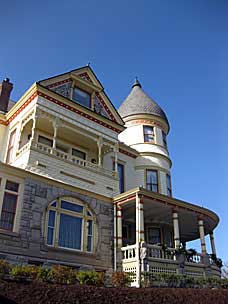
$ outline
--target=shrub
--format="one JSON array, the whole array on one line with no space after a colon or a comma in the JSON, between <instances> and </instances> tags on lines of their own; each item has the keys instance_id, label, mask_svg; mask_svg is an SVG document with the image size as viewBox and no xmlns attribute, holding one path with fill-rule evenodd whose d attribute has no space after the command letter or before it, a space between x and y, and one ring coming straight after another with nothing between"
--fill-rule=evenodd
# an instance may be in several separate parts
<instances>
[{"instance_id":1,"label":"shrub","mask_svg":"<svg viewBox=\"0 0 228 304\"><path fill-rule=\"evenodd\" d=\"M13 266L10 271L10 274L13 279L21 281L22 280L32 280L36 279L37 275L38 269L36 266L18 265L14 266Z\"/></svg>"},{"instance_id":2,"label":"shrub","mask_svg":"<svg viewBox=\"0 0 228 304\"><path fill-rule=\"evenodd\" d=\"M11 266L8 262L4 260L0 260L0 279L1 279L7 274L9 274L11 267Z\"/></svg>"},{"instance_id":3,"label":"shrub","mask_svg":"<svg viewBox=\"0 0 228 304\"><path fill-rule=\"evenodd\" d=\"M37 275L36 279L39 281L44 282L51 282L52 278L51 275L50 271L51 273L51 269L49 268L40 266L39 268L38 266Z\"/></svg>"},{"instance_id":4,"label":"shrub","mask_svg":"<svg viewBox=\"0 0 228 304\"><path fill-rule=\"evenodd\" d=\"M88 271L79 271L77 274L77 278L81 285L82 284L97 286L103 286L104 284L104 272Z\"/></svg>"},{"instance_id":5,"label":"shrub","mask_svg":"<svg viewBox=\"0 0 228 304\"><path fill-rule=\"evenodd\" d=\"M50 278L54 283L61 284L72 284L76 282L76 271L71 268L67 266L58 265L54 265L51 269L49 275L50 273Z\"/></svg>"},{"instance_id":6,"label":"shrub","mask_svg":"<svg viewBox=\"0 0 228 304\"><path fill-rule=\"evenodd\" d=\"M130 273L122 272L113 272L112 277L112 283L114 287L126 287L130 285L131 281L132 281L130 277Z\"/></svg>"}]
</instances>

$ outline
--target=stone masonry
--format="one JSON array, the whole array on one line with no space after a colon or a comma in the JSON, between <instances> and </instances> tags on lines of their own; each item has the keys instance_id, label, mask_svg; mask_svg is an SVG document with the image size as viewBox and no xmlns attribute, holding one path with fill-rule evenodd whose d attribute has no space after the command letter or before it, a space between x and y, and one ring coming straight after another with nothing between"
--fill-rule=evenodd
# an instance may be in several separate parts
<instances>
[{"instance_id":1,"label":"stone masonry","mask_svg":"<svg viewBox=\"0 0 228 304\"><path fill-rule=\"evenodd\" d=\"M16 263L57 264L64 264L86 269L93 268L97 270L112 270L113 234L113 207L111 203L105 202L95 198L72 191L64 189L64 184L58 187L50 184L42 183L30 178L25 178L24 194L21 212L19 216L19 233L0 232L0 259L1 257ZM97 243L95 253L86 253L73 251L65 249L51 248L45 244L44 227L45 229L45 218L47 206L55 199L64 196L68 196L77 198L86 203L93 211L96 216L97 226Z\"/></svg>"}]
</instances>

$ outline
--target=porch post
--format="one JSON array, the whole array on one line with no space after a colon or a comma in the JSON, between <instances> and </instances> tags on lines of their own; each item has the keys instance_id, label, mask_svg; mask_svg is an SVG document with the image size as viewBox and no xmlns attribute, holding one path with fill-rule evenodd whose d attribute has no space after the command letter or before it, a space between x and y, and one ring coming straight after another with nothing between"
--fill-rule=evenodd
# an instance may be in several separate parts
<instances>
[{"instance_id":1,"label":"porch post","mask_svg":"<svg viewBox=\"0 0 228 304\"><path fill-rule=\"evenodd\" d=\"M141 258L140 256L141 242L144 242L144 214L142 197L137 193L136 194L136 287L140 287L141 281Z\"/></svg>"},{"instance_id":2,"label":"porch post","mask_svg":"<svg viewBox=\"0 0 228 304\"><path fill-rule=\"evenodd\" d=\"M216 257L216 249L215 244L213 231L211 232L210 233L210 239L212 254L214 254Z\"/></svg>"},{"instance_id":3,"label":"porch post","mask_svg":"<svg viewBox=\"0 0 228 304\"><path fill-rule=\"evenodd\" d=\"M180 245L180 240L179 225L178 213L174 210L173 211L173 219L174 235L174 245L175 249L178 249Z\"/></svg>"},{"instance_id":4,"label":"porch post","mask_svg":"<svg viewBox=\"0 0 228 304\"><path fill-rule=\"evenodd\" d=\"M205 236L204 227L204 223L202 219L199 219L198 221L199 231L200 237L201 247L201 251L204 256L206 253L206 249Z\"/></svg>"},{"instance_id":5,"label":"porch post","mask_svg":"<svg viewBox=\"0 0 228 304\"><path fill-rule=\"evenodd\" d=\"M38 117L39 116L35 115L33 117L33 124L31 132L31 136L30 141L32 143L34 141L35 133L36 122Z\"/></svg>"},{"instance_id":6,"label":"porch post","mask_svg":"<svg viewBox=\"0 0 228 304\"><path fill-rule=\"evenodd\" d=\"M122 208L118 203L117 205L117 252L116 261L117 267L116 265L117 270L121 270L122 262L122 254L121 249L123 245L122 242Z\"/></svg>"},{"instance_id":7,"label":"porch post","mask_svg":"<svg viewBox=\"0 0 228 304\"><path fill-rule=\"evenodd\" d=\"M98 166L100 166L101 168L102 164L102 152L103 142L103 138L100 136L97 142L98 148Z\"/></svg>"},{"instance_id":8,"label":"porch post","mask_svg":"<svg viewBox=\"0 0 228 304\"><path fill-rule=\"evenodd\" d=\"M55 121L53 124L54 133L53 136L53 144L52 148L55 149L56 149L56 143L58 128L58 124L56 120Z\"/></svg>"},{"instance_id":9,"label":"porch post","mask_svg":"<svg viewBox=\"0 0 228 304\"><path fill-rule=\"evenodd\" d=\"M114 204L114 271L118 270L117 269L117 207L115 202Z\"/></svg>"}]
</instances>

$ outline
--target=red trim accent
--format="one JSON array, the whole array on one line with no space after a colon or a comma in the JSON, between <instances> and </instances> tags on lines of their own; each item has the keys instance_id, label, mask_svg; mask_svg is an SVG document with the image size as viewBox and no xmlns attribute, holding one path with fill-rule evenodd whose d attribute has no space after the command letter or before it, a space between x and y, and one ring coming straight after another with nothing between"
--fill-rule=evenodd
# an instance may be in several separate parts
<instances>
[{"instance_id":1,"label":"red trim accent","mask_svg":"<svg viewBox=\"0 0 228 304\"><path fill-rule=\"evenodd\" d=\"M116 122L116 121L113 115L109 109L101 96L97 91L96 93L95 93L98 99L99 99L106 111L108 113L112 120Z\"/></svg>"},{"instance_id":2,"label":"red trim accent","mask_svg":"<svg viewBox=\"0 0 228 304\"><path fill-rule=\"evenodd\" d=\"M119 151L121 153L133 158L137 158L137 156L131 153L120 148Z\"/></svg>"},{"instance_id":3,"label":"red trim accent","mask_svg":"<svg viewBox=\"0 0 228 304\"><path fill-rule=\"evenodd\" d=\"M7 125L7 121L1 120L0 119L0 124L5 125Z\"/></svg>"},{"instance_id":4,"label":"red trim accent","mask_svg":"<svg viewBox=\"0 0 228 304\"><path fill-rule=\"evenodd\" d=\"M56 99L49 96L41 92L37 91L29 98L28 98L20 108L6 121L0 120L0 124L6 125L7 126L13 119L17 117L17 116L22 110L26 108L26 106L30 104L35 97L39 96L43 97L48 100L62 107L67 109L84 117L89 119L90 120L111 130L117 133L118 133L122 132L116 128L113 127L108 124L101 121L93 117L88 114L84 113L81 111L71 106L69 106L61 102Z\"/></svg>"},{"instance_id":5,"label":"red trim accent","mask_svg":"<svg viewBox=\"0 0 228 304\"><path fill-rule=\"evenodd\" d=\"M51 97L46 94L42 93L38 91L38 95L45 98L46 99L67 109L84 117L87 118L92 121L97 123L98 124L102 125L107 128L112 130L118 133L122 132L121 131L99 120L93 117L88 114L86 114L79 110L71 106L69 106L61 102L56 99Z\"/></svg>"},{"instance_id":6,"label":"red trim accent","mask_svg":"<svg viewBox=\"0 0 228 304\"><path fill-rule=\"evenodd\" d=\"M85 72L78 75L78 76L82 78L84 78L85 77L87 81L91 82L92 84L92 81L87 72Z\"/></svg>"},{"instance_id":7,"label":"red trim accent","mask_svg":"<svg viewBox=\"0 0 228 304\"><path fill-rule=\"evenodd\" d=\"M54 83L47 86L45 87L49 88L52 88L63 84L71 81L71 78L70 78L60 81Z\"/></svg>"}]
</instances>

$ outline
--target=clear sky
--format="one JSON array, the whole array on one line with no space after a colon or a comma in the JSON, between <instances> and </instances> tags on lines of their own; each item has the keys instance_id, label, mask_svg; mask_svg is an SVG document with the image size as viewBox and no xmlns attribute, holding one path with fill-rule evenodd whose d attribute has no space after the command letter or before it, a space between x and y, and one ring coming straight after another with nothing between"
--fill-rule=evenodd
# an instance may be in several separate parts
<instances>
[{"instance_id":1,"label":"clear sky","mask_svg":"<svg viewBox=\"0 0 228 304\"><path fill-rule=\"evenodd\" d=\"M89 62L105 88L108 95L117 108L129 92L135 76L137 75L145 91L155 99L166 112L170 122L171 130L168 139L170 154L173 162L172 175L173 193L175 197L212 209L220 216L220 223L215 232L215 239L219 256L228 262L228 180L226 175L228 167L228 125L227 121L228 103L228 0L222 0L133 0L127 1L87 0L79 1L75 0L61 1L56 0L24 1L13 0L9 2L2 1L0 11L0 80L8 76L14 84L12 99L17 100L33 82L85 65ZM193 245L199 248L199 240Z\"/></svg>"}]
</instances>

